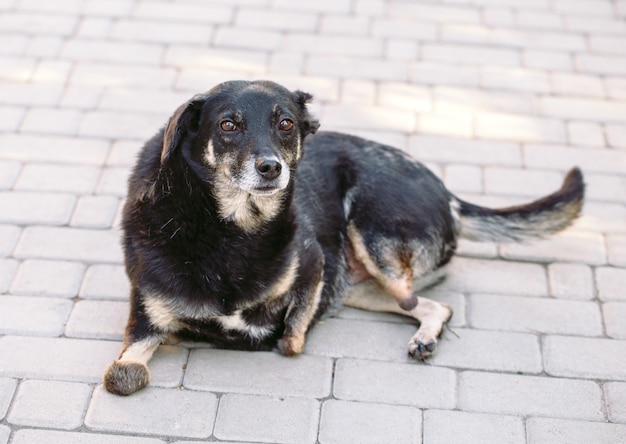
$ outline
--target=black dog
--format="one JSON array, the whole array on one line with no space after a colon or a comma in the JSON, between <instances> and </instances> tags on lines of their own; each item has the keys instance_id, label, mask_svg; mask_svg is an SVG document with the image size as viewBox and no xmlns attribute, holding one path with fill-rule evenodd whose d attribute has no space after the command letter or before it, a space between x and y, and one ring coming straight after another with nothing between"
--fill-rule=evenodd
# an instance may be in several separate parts
<instances>
[{"instance_id":1,"label":"black dog","mask_svg":"<svg viewBox=\"0 0 626 444\"><path fill-rule=\"evenodd\" d=\"M535 238L564 229L579 215L585 188L580 170L571 170L559 191L527 205L495 210L472 205L453 196L429 170L397 149L352 136L326 132L304 139L318 129L319 123L310 116L305 105L312 97L302 91L291 92L273 82L226 82L180 106L163 129L145 145L131 177L123 221L127 273L131 282L131 310L121 354L105 373L104 384L108 391L126 396L149 384L148 361L158 346L169 334L210 341L221 347L257 350L277 349L286 356L302 353L308 328L333 306L342 304L365 309L400 313L416 318L421 326L408 345L409 354L420 360L434 352L438 337L453 311L447 305L415 296L414 292L441 279L441 269L454 255L457 237L502 242ZM368 282L363 291L353 285Z\"/></svg>"}]
</instances>

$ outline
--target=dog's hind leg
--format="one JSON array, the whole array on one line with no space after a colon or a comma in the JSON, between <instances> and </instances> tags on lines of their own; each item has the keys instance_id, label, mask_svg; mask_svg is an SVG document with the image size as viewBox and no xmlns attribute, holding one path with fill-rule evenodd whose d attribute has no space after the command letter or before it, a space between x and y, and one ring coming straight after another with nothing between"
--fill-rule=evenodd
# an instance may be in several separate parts
<instances>
[{"instance_id":1,"label":"dog's hind leg","mask_svg":"<svg viewBox=\"0 0 626 444\"><path fill-rule=\"evenodd\" d=\"M423 297L417 297L417 305L408 310L403 309L376 280L370 279L355 286L349 291L344 301L344 305L351 307L372 311L388 312L411 317L419 321L420 325L414 336L408 341L408 354L415 359L422 360L433 354L437 345L437 339L440 335L445 324L452 317L452 310L449 305Z\"/></svg>"}]
</instances>

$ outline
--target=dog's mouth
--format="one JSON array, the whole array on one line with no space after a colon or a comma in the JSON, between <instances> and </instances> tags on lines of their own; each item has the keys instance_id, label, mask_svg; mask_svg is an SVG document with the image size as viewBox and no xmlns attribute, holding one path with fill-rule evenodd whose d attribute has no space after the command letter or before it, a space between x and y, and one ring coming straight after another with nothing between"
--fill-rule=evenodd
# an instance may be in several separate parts
<instances>
[{"instance_id":1,"label":"dog's mouth","mask_svg":"<svg viewBox=\"0 0 626 444\"><path fill-rule=\"evenodd\" d=\"M259 187L248 190L244 190L246 191L253 195L258 196L271 196L276 194L283 189L283 188L272 186L262 186L264 187Z\"/></svg>"}]
</instances>

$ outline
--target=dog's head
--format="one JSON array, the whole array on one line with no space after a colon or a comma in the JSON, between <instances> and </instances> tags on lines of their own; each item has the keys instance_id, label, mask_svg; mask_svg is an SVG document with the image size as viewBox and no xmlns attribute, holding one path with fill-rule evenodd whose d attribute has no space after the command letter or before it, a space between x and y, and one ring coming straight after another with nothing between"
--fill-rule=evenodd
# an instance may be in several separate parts
<instances>
[{"instance_id":1,"label":"dog's head","mask_svg":"<svg viewBox=\"0 0 626 444\"><path fill-rule=\"evenodd\" d=\"M306 105L312 98L309 94L299 91L292 92L276 83L265 81L232 81L218 85L206 93L195 96L176 110L166 126L161 157L162 166L166 164L180 151L191 160L207 169L216 182L254 196L271 196L286 188L302 154L303 141L306 135L316 131L320 124L309 115Z\"/></svg>"}]
</instances>

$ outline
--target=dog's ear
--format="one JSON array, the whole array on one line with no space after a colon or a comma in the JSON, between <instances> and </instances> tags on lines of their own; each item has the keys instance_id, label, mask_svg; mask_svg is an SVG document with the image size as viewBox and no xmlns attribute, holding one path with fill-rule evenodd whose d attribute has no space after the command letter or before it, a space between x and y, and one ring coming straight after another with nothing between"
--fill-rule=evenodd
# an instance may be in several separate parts
<instances>
[{"instance_id":1,"label":"dog's ear","mask_svg":"<svg viewBox=\"0 0 626 444\"><path fill-rule=\"evenodd\" d=\"M302 114L302 124L301 128L304 136L316 133L320 125L319 121L311 116L307 108L307 104L313 100L313 96L306 92L298 90L294 92L294 94L296 103L300 106Z\"/></svg>"},{"instance_id":2,"label":"dog's ear","mask_svg":"<svg viewBox=\"0 0 626 444\"><path fill-rule=\"evenodd\" d=\"M207 97L205 94L199 94L180 106L169 119L164 132L163 145L161 155L161 164L163 165L170 158L173 153L180 145L184 137L192 133L197 132L199 124L201 109Z\"/></svg>"}]
</instances>

